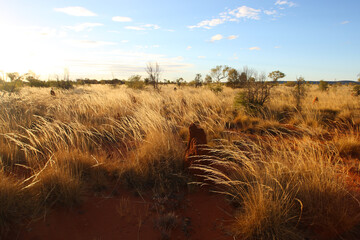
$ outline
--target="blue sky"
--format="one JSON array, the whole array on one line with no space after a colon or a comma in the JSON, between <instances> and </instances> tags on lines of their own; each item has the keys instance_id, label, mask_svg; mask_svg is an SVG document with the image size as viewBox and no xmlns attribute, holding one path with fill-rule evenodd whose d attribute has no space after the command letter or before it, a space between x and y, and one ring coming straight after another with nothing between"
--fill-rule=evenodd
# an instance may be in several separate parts
<instances>
[{"instance_id":1,"label":"blue sky","mask_svg":"<svg viewBox=\"0 0 360 240\"><path fill-rule=\"evenodd\" d=\"M31 70L40 75L42 79L52 78L56 75L63 76L64 68L68 68L72 79L84 77L106 79L114 77L123 79L135 74L145 75L145 67L148 62L158 62L163 70L162 78L173 80L181 76L188 81L192 80L197 72L205 76L215 65L226 65L239 69L245 66L267 73L278 69L286 74L285 80L294 80L301 75L307 80L355 80L360 72L360 13L360 0L293 0L200 0L166 1L162 0L144 1L137 0L127 1L120 0L86 1L0 0L0 71L7 72L17 71L23 73Z\"/></svg>"}]
</instances>

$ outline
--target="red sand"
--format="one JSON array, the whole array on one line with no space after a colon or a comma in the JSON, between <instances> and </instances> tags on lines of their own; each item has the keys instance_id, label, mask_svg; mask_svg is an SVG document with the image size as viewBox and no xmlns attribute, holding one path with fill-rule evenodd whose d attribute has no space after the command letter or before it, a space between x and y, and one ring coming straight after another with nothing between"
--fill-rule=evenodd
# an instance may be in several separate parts
<instances>
[{"instance_id":1,"label":"red sand","mask_svg":"<svg viewBox=\"0 0 360 240\"><path fill-rule=\"evenodd\" d=\"M99 197L88 197L82 206L68 210L59 208L54 210L44 218L21 227L16 233L9 237L9 239L34 240L50 239L54 240L73 239L99 239L103 240L112 239L161 239L160 229L155 226L155 220L161 213L174 212L177 217L176 226L170 233L170 239L214 239L224 240L233 238L224 232L224 227L230 222L232 218L231 214L233 211L223 196L210 193L205 190L201 190L192 194L185 193L184 198L177 200L176 208L165 207L170 201L163 206L160 200L137 197L126 191L121 191L118 196L109 198Z\"/></svg>"}]
</instances>

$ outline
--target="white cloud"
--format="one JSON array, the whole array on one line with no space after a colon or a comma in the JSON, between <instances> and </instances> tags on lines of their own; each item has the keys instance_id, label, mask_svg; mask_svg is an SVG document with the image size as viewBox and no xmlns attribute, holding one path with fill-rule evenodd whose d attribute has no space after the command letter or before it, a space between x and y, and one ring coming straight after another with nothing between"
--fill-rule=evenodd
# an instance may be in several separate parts
<instances>
[{"instance_id":1,"label":"white cloud","mask_svg":"<svg viewBox=\"0 0 360 240\"><path fill-rule=\"evenodd\" d=\"M232 40L236 39L237 38L239 37L235 35L231 35L227 37L227 39Z\"/></svg>"},{"instance_id":2,"label":"white cloud","mask_svg":"<svg viewBox=\"0 0 360 240\"><path fill-rule=\"evenodd\" d=\"M68 29L78 32L86 30L91 31L93 27L102 26L104 25L100 23L80 23L82 24L78 24L74 26L67 26L64 28Z\"/></svg>"},{"instance_id":3,"label":"white cloud","mask_svg":"<svg viewBox=\"0 0 360 240\"><path fill-rule=\"evenodd\" d=\"M276 46L273 48L277 49L281 48L281 46Z\"/></svg>"},{"instance_id":4,"label":"white cloud","mask_svg":"<svg viewBox=\"0 0 360 240\"><path fill-rule=\"evenodd\" d=\"M278 6L284 5L288 5L286 6L293 7L297 5L293 2L291 2L287 0L277 0L275 4L276 5L280 5Z\"/></svg>"},{"instance_id":5,"label":"white cloud","mask_svg":"<svg viewBox=\"0 0 360 240\"><path fill-rule=\"evenodd\" d=\"M112 20L116 22L130 22L133 20L129 17L117 16L113 16L115 17L112 17Z\"/></svg>"},{"instance_id":6,"label":"white cloud","mask_svg":"<svg viewBox=\"0 0 360 240\"><path fill-rule=\"evenodd\" d=\"M96 16L98 15L85 8L77 6L72 6L74 7L57 8L54 8L55 11L60 12L66 13L66 14L74 16Z\"/></svg>"},{"instance_id":7,"label":"white cloud","mask_svg":"<svg viewBox=\"0 0 360 240\"><path fill-rule=\"evenodd\" d=\"M130 41L128 40L122 40L121 43L128 43Z\"/></svg>"},{"instance_id":8,"label":"white cloud","mask_svg":"<svg viewBox=\"0 0 360 240\"><path fill-rule=\"evenodd\" d=\"M216 26L225 22L226 21L225 19L221 19L217 18L218 19L206 20L205 20L201 22L196 25L190 26L187 27L191 29L195 28L199 28L204 27L202 28L210 29L212 27Z\"/></svg>"},{"instance_id":9,"label":"white cloud","mask_svg":"<svg viewBox=\"0 0 360 240\"><path fill-rule=\"evenodd\" d=\"M229 11L228 13L233 16L237 18L246 18L250 19L259 20L260 18L259 13L260 15L261 10L260 9L256 9L245 6L243 6Z\"/></svg>"},{"instance_id":10,"label":"white cloud","mask_svg":"<svg viewBox=\"0 0 360 240\"><path fill-rule=\"evenodd\" d=\"M146 24L142 26L145 28L156 29L157 29L161 28L157 25L155 24Z\"/></svg>"},{"instance_id":11,"label":"white cloud","mask_svg":"<svg viewBox=\"0 0 360 240\"><path fill-rule=\"evenodd\" d=\"M351 22L349 21L345 21L341 22L341 24L347 24Z\"/></svg>"},{"instance_id":12,"label":"white cloud","mask_svg":"<svg viewBox=\"0 0 360 240\"><path fill-rule=\"evenodd\" d=\"M207 57L205 56L198 56L199 59L205 59Z\"/></svg>"},{"instance_id":13,"label":"white cloud","mask_svg":"<svg viewBox=\"0 0 360 240\"><path fill-rule=\"evenodd\" d=\"M223 36L221 34L217 34L217 35L212 36L210 41L212 42L217 41L223 39Z\"/></svg>"},{"instance_id":14,"label":"white cloud","mask_svg":"<svg viewBox=\"0 0 360 240\"><path fill-rule=\"evenodd\" d=\"M159 26L155 24L144 24L146 25L134 26L126 26L125 29L134 30L140 31L149 30L155 30L160 29L160 26Z\"/></svg>"},{"instance_id":15,"label":"white cloud","mask_svg":"<svg viewBox=\"0 0 360 240\"><path fill-rule=\"evenodd\" d=\"M261 50L261 48L259 47L253 47L249 48L249 50Z\"/></svg>"},{"instance_id":16,"label":"white cloud","mask_svg":"<svg viewBox=\"0 0 360 240\"><path fill-rule=\"evenodd\" d=\"M264 13L267 15L274 15L278 12L275 10L264 10Z\"/></svg>"},{"instance_id":17,"label":"white cloud","mask_svg":"<svg viewBox=\"0 0 360 240\"><path fill-rule=\"evenodd\" d=\"M193 47L189 46L188 45L187 50L189 50Z\"/></svg>"},{"instance_id":18,"label":"white cloud","mask_svg":"<svg viewBox=\"0 0 360 240\"><path fill-rule=\"evenodd\" d=\"M189 29L200 28L211 29L211 28L223 23L228 22L232 22L237 21L240 19L248 19L259 20L261 11L260 9L256 9L245 6L243 6L236 8L231 10L231 9L226 12L219 13L219 17L211 19L212 20L206 20L202 21L195 25L189 26L188 27Z\"/></svg>"}]
</instances>

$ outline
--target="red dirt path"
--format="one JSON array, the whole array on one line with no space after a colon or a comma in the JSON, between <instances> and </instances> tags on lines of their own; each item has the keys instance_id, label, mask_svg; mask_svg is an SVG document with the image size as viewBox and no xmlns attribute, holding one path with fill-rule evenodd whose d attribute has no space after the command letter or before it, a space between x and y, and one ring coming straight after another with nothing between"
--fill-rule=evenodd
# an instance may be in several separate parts
<instances>
[{"instance_id":1,"label":"red dirt path","mask_svg":"<svg viewBox=\"0 0 360 240\"><path fill-rule=\"evenodd\" d=\"M103 240L112 239L162 239L160 229L156 227L155 220L163 213L170 212L174 213L177 218L176 223L176 227L170 231L170 239L190 239L197 240L204 239L221 240L234 239L225 233L224 228L232 219L231 214L233 210L225 200L224 196L212 194L205 190L199 190L198 192L192 193L185 193L182 198L178 200L177 207L172 210L167 210L168 207L163 206L153 199L137 197L126 191L121 191L118 196L109 198L101 197L87 197L81 207L70 209L64 209L58 208L54 210L44 218L26 225L17 230L9 239L34 240L41 240L50 239L55 240L72 239L85 240L99 239Z\"/></svg>"}]
</instances>

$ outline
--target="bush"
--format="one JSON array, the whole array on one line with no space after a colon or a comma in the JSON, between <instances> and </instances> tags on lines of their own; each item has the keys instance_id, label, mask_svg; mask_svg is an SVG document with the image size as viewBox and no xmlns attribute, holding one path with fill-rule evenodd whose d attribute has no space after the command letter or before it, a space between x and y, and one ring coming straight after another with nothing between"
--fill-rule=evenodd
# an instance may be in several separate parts
<instances>
[{"instance_id":1,"label":"bush","mask_svg":"<svg viewBox=\"0 0 360 240\"><path fill-rule=\"evenodd\" d=\"M141 81L141 76L137 75L133 75L133 77L132 75L126 83L126 86L133 89L137 89L140 90L145 88L145 84L144 81Z\"/></svg>"},{"instance_id":2,"label":"bush","mask_svg":"<svg viewBox=\"0 0 360 240\"><path fill-rule=\"evenodd\" d=\"M218 93L223 91L223 86L219 83L213 83L215 84L210 84L209 87L209 89L215 93L215 94L219 94Z\"/></svg>"},{"instance_id":3,"label":"bush","mask_svg":"<svg viewBox=\"0 0 360 240\"><path fill-rule=\"evenodd\" d=\"M353 87L353 95L356 96L360 96L360 85L357 85Z\"/></svg>"},{"instance_id":4,"label":"bush","mask_svg":"<svg viewBox=\"0 0 360 240\"><path fill-rule=\"evenodd\" d=\"M305 85L306 82L305 82L304 78L300 77L300 79L299 77L295 83L295 85L291 92L295 100L296 106L299 109L301 109L301 103L303 99L304 99L307 94L307 89Z\"/></svg>"},{"instance_id":5,"label":"bush","mask_svg":"<svg viewBox=\"0 0 360 240\"><path fill-rule=\"evenodd\" d=\"M59 88L63 89L68 90L73 88L73 83L70 81L57 81L56 87Z\"/></svg>"},{"instance_id":6,"label":"bush","mask_svg":"<svg viewBox=\"0 0 360 240\"><path fill-rule=\"evenodd\" d=\"M249 77L248 75L248 79L245 85L245 90L242 92L238 93L235 97L235 105L236 107L240 105L241 106L245 107L246 110L250 112L254 112L254 110L258 110L270 99L270 95L271 89L274 85L268 82L265 82L266 76L264 75L256 76L258 75L254 72L255 77Z\"/></svg>"},{"instance_id":7,"label":"bush","mask_svg":"<svg viewBox=\"0 0 360 240\"><path fill-rule=\"evenodd\" d=\"M48 87L50 86L49 82L42 81L37 79L31 78L26 79L28 80L30 88L31 87Z\"/></svg>"},{"instance_id":8,"label":"bush","mask_svg":"<svg viewBox=\"0 0 360 240\"><path fill-rule=\"evenodd\" d=\"M329 85L328 82L326 82L322 80L321 80L319 84L319 86L318 86L320 91L327 91L329 89Z\"/></svg>"},{"instance_id":9,"label":"bush","mask_svg":"<svg viewBox=\"0 0 360 240\"><path fill-rule=\"evenodd\" d=\"M0 83L0 90L6 92L10 93L8 94L16 93L20 91L21 87L23 87L23 82L20 80L16 80L18 81L6 82Z\"/></svg>"}]
</instances>

